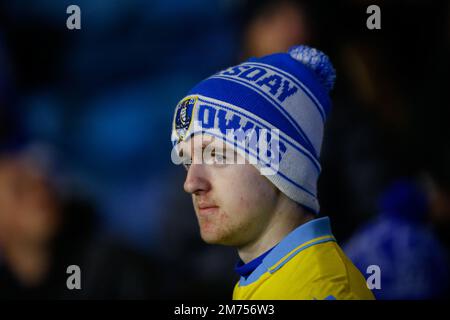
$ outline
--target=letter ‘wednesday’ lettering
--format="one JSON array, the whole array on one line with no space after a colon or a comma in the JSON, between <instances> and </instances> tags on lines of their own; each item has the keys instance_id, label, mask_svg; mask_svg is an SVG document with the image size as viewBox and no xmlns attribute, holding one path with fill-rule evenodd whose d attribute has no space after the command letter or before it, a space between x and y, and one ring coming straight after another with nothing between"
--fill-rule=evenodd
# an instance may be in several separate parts
<instances>
[{"instance_id":1,"label":"letter \u2018wednesday\u2019 lettering","mask_svg":"<svg viewBox=\"0 0 450 320\"><path fill-rule=\"evenodd\" d=\"M230 78L234 78L240 81L244 81L260 88L275 98L278 102L282 103L290 96L294 94L298 91L298 87L290 80L283 76L265 68L257 66L243 65L232 67L218 74L220 76L224 76Z\"/></svg>"}]
</instances>

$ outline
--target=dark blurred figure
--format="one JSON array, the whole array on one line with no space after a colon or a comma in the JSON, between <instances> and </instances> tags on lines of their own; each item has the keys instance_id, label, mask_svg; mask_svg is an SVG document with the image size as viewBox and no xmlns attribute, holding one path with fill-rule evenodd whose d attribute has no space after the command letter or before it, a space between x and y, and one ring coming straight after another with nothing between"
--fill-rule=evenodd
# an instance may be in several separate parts
<instances>
[{"instance_id":1,"label":"dark blurred figure","mask_svg":"<svg viewBox=\"0 0 450 320\"><path fill-rule=\"evenodd\" d=\"M256 1L248 1L243 11L243 21L244 19L242 48L243 56L240 60L253 56L258 57L277 52L284 52L294 45L305 44L311 44L314 35L313 18L311 15L311 8L310 1L282 0L281 1L267 0L258 0Z\"/></svg>"},{"instance_id":2,"label":"dark blurred figure","mask_svg":"<svg viewBox=\"0 0 450 320\"><path fill-rule=\"evenodd\" d=\"M341 1L328 5L334 14L328 14L328 31L325 45L332 46L331 55L335 57L337 76L333 107L325 134L327 138L322 148L323 174L319 184L319 192L325 200L321 207L327 214L339 216L346 224L339 222L336 228L338 239L346 239L362 223L368 220L377 210L377 197L392 178L403 176L413 176L423 171L426 158L430 157L428 150L436 150L436 155L440 153L438 138L442 133L434 130L445 117L441 117L442 103L437 101L441 96L439 87L444 85L446 78L442 62L446 60L439 57L443 51L442 30L444 20L442 16L443 2L419 2L409 5L399 2L385 1L380 3L382 14L382 28L376 31L368 30L365 24L367 3L355 1ZM412 18L403 20L404 15Z\"/></svg>"},{"instance_id":3,"label":"dark blurred figure","mask_svg":"<svg viewBox=\"0 0 450 320\"><path fill-rule=\"evenodd\" d=\"M383 193L380 198L378 216L368 223L360 227L345 245L344 250L364 275L370 265L379 265L381 272L381 289L372 289L377 299L443 299L448 297L449 282L448 265L448 257L443 247L427 223L429 211L428 201L424 192L412 181L408 179L400 179L391 184Z\"/></svg>"},{"instance_id":4,"label":"dark blurred figure","mask_svg":"<svg viewBox=\"0 0 450 320\"><path fill-rule=\"evenodd\" d=\"M13 297L19 294L22 288L29 288L26 295L30 294L44 282L49 273L52 261L51 244L60 226L59 205L45 177L37 166L23 157L16 155L0 156L0 262L1 266L0 277L0 288L2 297Z\"/></svg>"},{"instance_id":5,"label":"dark blurred figure","mask_svg":"<svg viewBox=\"0 0 450 320\"><path fill-rule=\"evenodd\" d=\"M59 194L52 178L43 164L32 152L20 148L19 151L0 152L0 299L135 299L158 298L160 285L158 273L151 263L149 258L129 249L125 242L98 234L92 206L86 201L70 197L66 199ZM81 270L81 290L68 290L66 282L69 275L65 272L70 265L78 265Z\"/></svg>"},{"instance_id":6,"label":"dark blurred figure","mask_svg":"<svg viewBox=\"0 0 450 320\"><path fill-rule=\"evenodd\" d=\"M447 147L444 152L442 152L439 158L432 159L430 170L426 180L427 191L430 199L430 211L431 221L440 239L444 244L448 252L450 252L450 170L449 166L450 160L450 149Z\"/></svg>"}]
</instances>

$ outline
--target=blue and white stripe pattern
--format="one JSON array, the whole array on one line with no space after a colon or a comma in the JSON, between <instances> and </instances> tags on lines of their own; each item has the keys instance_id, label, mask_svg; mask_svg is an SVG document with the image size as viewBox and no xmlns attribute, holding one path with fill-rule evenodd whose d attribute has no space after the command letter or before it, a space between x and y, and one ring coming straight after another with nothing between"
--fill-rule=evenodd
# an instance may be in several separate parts
<instances>
[{"instance_id":1,"label":"blue and white stripe pattern","mask_svg":"<svg viewBox=\"0 0 450 320\"><path fill-rule=\"evenodd\" d=\"M266 176L270 181L289 197L316 212L320 211L317 199L317 180L321 170L319 159L325 122L330 110L331 104L328 93L334 84L335 72L327 56L318 50L303 46L293 47L288 53L279 53L259 58L252 58L241 64L219 72L196 85L178 105L175 114L180 114L179 108L186 105L187 98L194 105L189 116L195 122L200 123L202 132L218 136L226 141L225 130L230 129L238 130L257 129L279 129L279 161L276 174ZM183 132L183 138L179 133L179 127L174 126L172 133L172 141L174 145L184 138L195 133L197 126L189 124L189 133ZM251 150L240 150L252 157ZM260 169L264 164L255 164Z\"/></svg>"}]
</instances>

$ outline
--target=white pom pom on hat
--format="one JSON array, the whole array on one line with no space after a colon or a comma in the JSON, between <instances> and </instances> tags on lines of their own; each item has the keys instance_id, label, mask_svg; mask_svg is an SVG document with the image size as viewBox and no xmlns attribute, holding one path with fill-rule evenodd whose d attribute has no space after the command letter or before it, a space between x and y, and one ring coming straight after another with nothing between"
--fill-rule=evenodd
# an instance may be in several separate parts
<instances>
[{"instance_id":1,"label":"white pom pom on hat","mask_svg":"<svg viewBox=\"0 0 450 320\"><path fill-rule=\"evenodd\" d=\"M297 45L299 46L294 46L289 49L288 52L292 58L300 62L313 71L320 81L322 85L326 88L327 92L331 91L333 89L336 77L336 72L329 58L326 54L319 50L305 45Z\"/></svg>"}]
</instances>

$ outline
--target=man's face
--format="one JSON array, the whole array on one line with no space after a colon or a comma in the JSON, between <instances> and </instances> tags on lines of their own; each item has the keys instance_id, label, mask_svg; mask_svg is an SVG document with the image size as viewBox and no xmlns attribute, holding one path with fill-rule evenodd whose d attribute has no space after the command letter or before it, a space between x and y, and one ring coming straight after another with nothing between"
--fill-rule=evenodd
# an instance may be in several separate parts
<instances>
[{"instance_id":1,"label":"man's face","mask_svg":"<svg viewBox=\"0 0 450 320\"><path fill-rule=\"evenodd\" d=\"M193 202L200 229L202 239L207 243L229 245L237 247L243 246L257 240L264 232L269 225L273 215L279 194L277 190L253 165L246 163L241 156L234 154L241 164L221 164L216 161L206 163L202 162L202 155L205 148L212 152L213 159L220 160L225 156L224 146L221 141L207 136L198 135L186 142L180 142L185 154L194 162L186 166L187 174L184 186L185 191L192 194Z\"/></svg>"}]
</instances>

